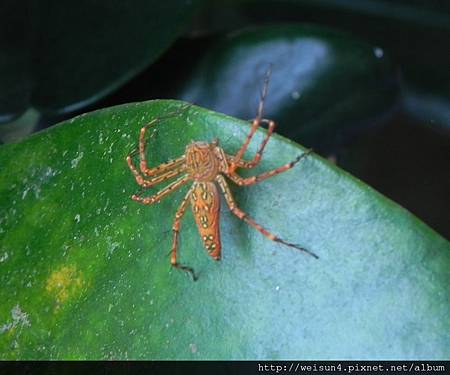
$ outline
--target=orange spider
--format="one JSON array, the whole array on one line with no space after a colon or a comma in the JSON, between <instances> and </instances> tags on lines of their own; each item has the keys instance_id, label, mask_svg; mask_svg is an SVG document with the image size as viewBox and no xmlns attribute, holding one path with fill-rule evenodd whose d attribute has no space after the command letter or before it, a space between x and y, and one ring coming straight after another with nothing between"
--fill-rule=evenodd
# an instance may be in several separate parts
<instances>
[{"instance_id":1,"label":"orange spider","mask_svg":"<svg viewBox=\"0 0 450 375\"><path fill-rule=\"evenodd\" d=\"M237 168L253 168L259 163L264 149L275 127L274 121L262 118L263 107L268 85L269 78L267 73L256 118L252 122L252 127L244 143L235 155L228 155L218 144L218 139L210 143L199 141L193 142L187 145L185 155L152 168L148 168L145 153L145 135L147 128L157 125L162 118L157 118L141 128L138 148L126 158L128 165L135 177L138 184L143 188L147 188L181 174L182 176L152 196L144 197L134 193L132 199L143 204L153 204L183 185L192 180L193 184L188 191L177 210L172 228L173 232L173 242L171 254L171 265L186 272L190 273L195 281L197 277L193 269L177 262L177 245L181 219L190 203L192 207L194 217L203 243L210 256L216 260L220 260L221 250L221 243L219 229L220 198L217 185L221 190L232 213L259 231L269 239L305 252L318 259L317 255L299 246L285 241L266 230L237 206L224 175L239 186L250 185L266 179L291 168L311 152L311 149L299 156L293 161L270 171L246 178L242 177L235 172ZM257 129L263 123L268 125L267 133L255 155L251 161L244 160L243 155ZM136 152L140 155L140 173L133 163L132 158Z\"/></svg>"}]
</instances>

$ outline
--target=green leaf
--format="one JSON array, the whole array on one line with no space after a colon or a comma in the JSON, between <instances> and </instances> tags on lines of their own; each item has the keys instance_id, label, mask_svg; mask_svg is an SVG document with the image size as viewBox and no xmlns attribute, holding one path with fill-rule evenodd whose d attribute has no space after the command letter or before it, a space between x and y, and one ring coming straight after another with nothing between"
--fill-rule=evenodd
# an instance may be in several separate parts
<instances>
[{"instance_id":1,"label":"green leaf","mask_svg":"<svg viewBox=\"0 0 450 375\"><path fill-rule=\"evenodd\" d=\"M0 3L0 123L9 122L20 115L28 106L30 100L31 84L31 80L29 76L29 44L27 32L30 26L28 20L24 15L28 14L28 2L23 2L12 0L5 0Z\"/></svg>"},{"instance_id":2,"label":"green leaf","mask_svg":"<svg viewBox=\"0 0 450 375\"><path fill-rule=\"evenodd\" d=\"M211 141L218 136L225 151L235 153L248 134L249 123L193 106L182 111L182 102L165 100L124 105L86 114L15 144L0 147L0 347L1 359L54 359L115 358L183 359L321 358L446 359L450 354L450 244L404 209L316 155L308 157L292 169L252 186L232 189L239 206L268 229L288 241L297 243L318 254L319 260L270 240L234 216L223 202L221 216L222 262L212 260L203 248L190 211L183 218L178 260L196 269L200 279L195 282L183 271L170 268L171 228L175 212L187 188L178 190L154 205L142 206L129 198L138 188L124 158L135 147L141 126L157 116L180 111L159 125L148 145L147 156L151 166L183 154L185 145L192 140ZM290 161L305 151L302 147L274 134L259 165L251 174L269 170ZM246 157L252 156L265 133L258 131Z\"/></svg>"},{"instance_id":3,"label":"green leaf","mask_svg":"<svg viewBox=\"0 0 450 375\"><path fill-rule=\"evenodd\" d=\"M420 1L396 0L295 0L281 1L265 0L240 3L239 13L240 19L245 19L247 24L257 24L287 21L294 22L309 22L339 29L362 38L379 47L394 61L401 72L402 93L404 106L409 113L420 118L426 118L427 126L435 123L448 129L449 119L448 111L450 95L450 69L450 54L446 53L450 34L450 3L439 0Z\"/></svg>"},{"instance_id":4,"label":"green leaf","mask_svg":"<svg viewBox=\"0 0 450 375\"><path fill-rule=\"evenodd\" d=\"M262 5L258 4L259 8L269 7L276 8L278 13L291 14L295 14L312 22L322 23L342 29L370 40L382 46L401 65L403 81L417 90L427 92L431 95L449 98L450 94L448 83L450 76L448 66L450 62L450 55L444 52L447 48L450 31L450 3L437 0L422 1L398 0L351 0L343 2L338 0L291 0L284 3L282 10L277 2L266 2ZM252 9L247 9L249 15Z\"/></svg>"},{"instance_id":5,"label":"green leaf","mask_svg":"<svg viewBox=\"0 0 450 375\"><path fill-rule=\"evenodd\" d=\"M262 87L264 72L272 65L268 96L265 107L266 116L278 120L278 132L292 139L303 142L319 151L336 147L342 140L378 121L394 109L398 98L398 83L397 72L382 49L346 34L332 29L306 24L278 24L269 26L254 27L231 33L217 43L204 57L178 96L184 100L244 119L253 118L258 104L258 93Z\"/></svg>"},{"instance_id":6,"label":"green leaf","mask_svg":"<svg viewBox=\"0 0 450 375\"><path fill-rule=\"evenodd\" d=\"M202 1L169 0L164 2L153 0L144 0L134 1L132 5L122 1L112 0L57 2L43 0L32 4L20 1L7 1L2 6L0 16L1 23L0 46L4 54L0 62L0 120L9 121L31 106L46 114L54 114L69 113L84 107L107 95L141 71L160 56L163 51L169 47L184 29Z\"/></svg>"}]
</instances>

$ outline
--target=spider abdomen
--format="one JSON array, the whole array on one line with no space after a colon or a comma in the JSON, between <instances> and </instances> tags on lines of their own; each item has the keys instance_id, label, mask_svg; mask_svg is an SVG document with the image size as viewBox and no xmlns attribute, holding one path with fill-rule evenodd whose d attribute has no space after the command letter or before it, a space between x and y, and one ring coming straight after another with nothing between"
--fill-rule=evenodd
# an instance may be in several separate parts
<instances>
[{"instance_id":1,"label":"spider abdomen","mask_svg":"<svg viewBox=\"0 0 450 375\"><path fill-rule=\"evenodd\" d=\"M190 197L193 214L203 243L209 255L216 260L220 259L221 244L220 240L219 221L220 201L218 191L216 185L212 182L194 182L194 186Z\"/></svg>"}]
</instances>

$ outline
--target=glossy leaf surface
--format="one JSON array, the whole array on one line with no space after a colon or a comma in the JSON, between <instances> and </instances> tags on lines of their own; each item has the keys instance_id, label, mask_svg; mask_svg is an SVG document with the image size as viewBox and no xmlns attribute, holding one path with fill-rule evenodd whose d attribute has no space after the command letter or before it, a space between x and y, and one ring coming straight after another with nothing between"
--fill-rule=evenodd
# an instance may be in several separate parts
<instances>
[{"instance_id":1,"label":"glossy leaf surface","mask_svg":"<svg viewBox=\"0 0 450 375\"><path fill-rule=\"evenodd\" d=\"M247 29L231 34L216 44L201 61L179 96L185 100L244 119L254 118L259 98L257 93L261 91L265 73L271 65L272 70L266 107L266 116L277 120L279 133L320 150L334 147L344 139L361 129L376 122L393 109L397 101L398 89L397 72L382 49L335 30L307 24L281 24Z\"/></svg>"},{"instance_id":2,"label":"glossy leaf surface","mask_svg":"<svg viewBox=\"0 0 450 375\"><path fill-rule=\"evenodd\" d=\"M140 127L155 117L176 111L182 104L176 101L154 101L125 105L86 114L17 143L0 146L0 358L76 359L99 358L197 359L316 358L446 359L450 354L450 289L450 244L408 212L338 168L313 154L293 169L254 186L232 189L239 206L271 231L318 254L319 260L271 241L232 215L223 202L221 221L223 256L221 263L207 257L190 212L183 218L179 260L195 268L200 278L194 283L186 274L169 266L172 220L185 190L176 191L153 206L142 206L129 198L138 188L125 162L125 156L135 147ZM248 123L194 106L161 123L148 146L148 160L152 166L182 154L187 142L220 138L222 147L232 154L239 148L249 130ZM279 136L272 137L260 165L252 173L268 170L291 160L305 149ZM249 158L264 134L259 131L247 154Z\"/></svg>"}]
</instances>

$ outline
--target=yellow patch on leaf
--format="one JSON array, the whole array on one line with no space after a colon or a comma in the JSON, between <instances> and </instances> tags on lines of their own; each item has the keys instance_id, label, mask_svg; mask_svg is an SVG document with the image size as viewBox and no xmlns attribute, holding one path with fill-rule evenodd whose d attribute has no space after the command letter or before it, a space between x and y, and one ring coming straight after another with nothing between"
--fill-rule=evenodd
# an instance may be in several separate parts
<instances>
[{"instance_id":1,"label":"yellow patch on leaf","mask_svg":"<svg viewBox=\"0 0 450 375\"><path fill-rule=\"evenodd\" d=\"M55 297L56 305L57 310L61 305L71 298L80 295L81 289L85 283L82 276L81 272L77 270L75 265L71 265L67 266L64 266L52 273L47 280L46 287L47 292Z\"/></svg>"}]
</instances>

